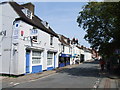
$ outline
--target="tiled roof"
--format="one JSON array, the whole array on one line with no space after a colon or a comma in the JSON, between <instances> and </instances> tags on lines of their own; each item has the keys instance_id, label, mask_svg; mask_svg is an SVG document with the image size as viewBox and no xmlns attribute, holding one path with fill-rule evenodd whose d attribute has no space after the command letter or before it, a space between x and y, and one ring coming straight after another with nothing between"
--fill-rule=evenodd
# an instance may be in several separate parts
<instances>
[{"instance_id":1,"label":"tiled roof","mask_svg":"<svg viewBox=\"0 0 120 90\"><path fill-rule=\"evenodd\" d=\"M57 37L59 36L49 27L50 28L46 28L42 23L42 20L38 17L35 15L32 17L32 19L27 18L26 16L22 11L23 8L25 8L15 2L8 2L16 12L20 17L21 18L16 18L16 20L21 20L35 27L40 29L45 32Z\"/></svg>"},{"instance_id":2,"label":"tiled roof","mask_svg":"<svg viewBox=\"0 0 120 90\"><path fill-rule=\"evenodd\" d=\"M69 41L70 39L62 35L60 35L59 40L63 45L70 45L70 43L68 43L68 39ZM65 40L66 38L67 42Z\"/></svg>"}]
</instances>

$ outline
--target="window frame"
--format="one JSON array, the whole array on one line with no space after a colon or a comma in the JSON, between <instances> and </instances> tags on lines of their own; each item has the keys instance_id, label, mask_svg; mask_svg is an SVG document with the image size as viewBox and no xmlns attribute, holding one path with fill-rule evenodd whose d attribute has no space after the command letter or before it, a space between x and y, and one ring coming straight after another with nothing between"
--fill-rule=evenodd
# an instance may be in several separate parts
<instances>
[{"instance_id":1,"label":"window frame","mask_svg":"<svg viewBox=\"0 0 120 90\"><path fill-rule=\"evenodd\" d=\"M32 56L32 66L33 65L41 65L42 61L42 51L37 51L33 50L32 53L31 57ZM34 54L36 54L33 52L39 52L40 55L32 55ZM39 60L39 62L37 63L33 63L33 62L38 61L38 60L33 60L34 59L39 59Z\"/></svg>"},{"instance_id":2,"label":"window frame","mask_svg":"<svg viewBox=\"0 0 120 90\"><path fill-rule=\"evenodd\" d=\"M47 67L53 66L53 60L54 60L54 53L49 51L47 52ZM49 65L48 62L50 63ZM51 56L50 54L52 54ZM50 56L48 57L48 56ZM48 61L49 60L49 61ZM51 61L50 61L51 60Z\"/></svg>"}]
</instances>

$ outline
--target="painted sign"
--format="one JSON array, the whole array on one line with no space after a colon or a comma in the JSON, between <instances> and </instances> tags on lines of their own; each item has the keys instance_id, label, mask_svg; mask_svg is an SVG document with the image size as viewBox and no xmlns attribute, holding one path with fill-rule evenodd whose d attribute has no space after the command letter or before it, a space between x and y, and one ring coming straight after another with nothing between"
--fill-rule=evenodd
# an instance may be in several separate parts
<instances>
[{"instance_id":1,"label":"painted sign","mask_svg":"<svg viewBox=\"0 0 120 90\"><path fill-rule=\"evenodd\" d=\"M19 33L18 24L16 24L14 29L13 30L13 43L18 43Z\"/></svg>"},{"instance_id":2,"label":"painted sign","mask_svg":"<svg viewBox=\"0 0 120 90\"><path fill-rule=\"evenodd\" d=\"M30 32L31 35L37 35L38 34L38 30L34 29L31 29Z\"/></svg>"},{"instance_id":3,"label":"painted sign","mask_svg":"<svg viewBox=\"0 0 120 90\"><path fill-rule=\"evenodd\" d=\"M61 54L61 57L71 57L71 54Z\"/></svg>"}]
</instances>

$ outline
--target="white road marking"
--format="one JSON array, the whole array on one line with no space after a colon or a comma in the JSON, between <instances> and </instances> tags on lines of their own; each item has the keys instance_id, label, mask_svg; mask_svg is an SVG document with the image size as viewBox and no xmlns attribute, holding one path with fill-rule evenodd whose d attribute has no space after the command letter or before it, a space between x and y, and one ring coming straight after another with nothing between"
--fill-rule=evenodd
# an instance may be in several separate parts
<instances>
[{"instance_id":1,"label":"white road marking","mask_svg":"<svg viewBox=\"0 0 120 90\"><path fill-rule=\"evenodd\" d=\"M19 84L21 83L15 83L14 86Z\"/></svg>"},{"instance_id":2,"label":"white road marking","mask_svg":"<svg viewBox=\"0 0 120 90\"><path fill-rule=\"evenodd\" d=\"M98 88L100 82L100 78L99 80L98 78L93 87L94 88Z\"/></svg>"},{"instance_id":3,"label":"white road marking","mask_svg":"<svg viewBox=\"0 0 120 90\"><path fill-rule=\"evenodd\" d=\"M10 82L10 84L13 84L13 82Z\"/></svg>"}]
</instances>

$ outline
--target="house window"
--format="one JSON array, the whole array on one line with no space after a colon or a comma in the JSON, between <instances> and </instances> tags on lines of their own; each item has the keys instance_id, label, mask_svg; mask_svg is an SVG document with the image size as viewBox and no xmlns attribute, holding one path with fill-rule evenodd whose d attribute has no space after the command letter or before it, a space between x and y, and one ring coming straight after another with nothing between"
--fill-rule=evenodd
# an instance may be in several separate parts
<instances>
[{"instance_id":1,"label":"house window","mask_svg":"<svg viewBox=\"0 0 120 90\"><path fill-rule=\"evenodd\" d=\"M47 66L52 65L53 57L53 53L52 52L48 52L47 55Z\"/></svg>"},{"instance_id":2,"label":"house window","mask_svg":"<svg viewBox=\"0 0 120 90\"><path fill-rule=\"evenodd\" d=\"M27 10L27 12L26 16L31 19L32 15L32 12L29 10Z\"/></svg>"},{"instance_id":3,"label":"house window","mask_svg":"<svg viewBox=\"0 0 120 90\"><path fill-rule=\"evenodd\" d=\"M33 36L32 40L33 42L37 42L37 36Z\"/></svg>"},{"instance_id":4,"label":"house window","mask_svg":"<svg viewBox=\"0 0 120 90\"><path fill-rule=\"evenodd\" d=\"M38 42L38 30L36 29L32 29L30 30L31 36L32 43L33 42Z\"/></svg>"},{"instance_id":5,"label":"house window","mask_svg":"<svg viewBox=\"0 0 120 90\"><path fill-rule=\"evenodd\" d=\"M53 45L53 36L50 36L50 45Z\"/></svg>"},{"instance_id":6,"label":"house window","mask_svg":"<svg viewBox=\"0 0 120 90\"><path fill-rule=\"evenodd\" d=\"M41 62L41 52L39 51L33 51L32 54L32 64L40 64Z\"/></svg>"}]
</instances>

